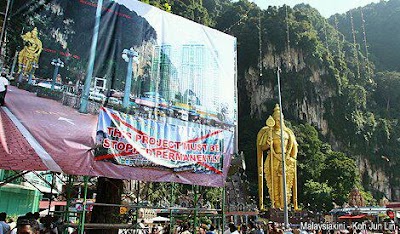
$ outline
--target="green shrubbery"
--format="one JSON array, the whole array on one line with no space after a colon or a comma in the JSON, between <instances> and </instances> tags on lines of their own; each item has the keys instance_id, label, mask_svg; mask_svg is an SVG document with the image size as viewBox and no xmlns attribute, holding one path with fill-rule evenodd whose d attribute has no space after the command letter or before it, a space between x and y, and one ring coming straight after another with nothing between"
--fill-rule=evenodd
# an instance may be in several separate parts
<instances>
[{"instance_id":1,"label":"green shrubbery","mask_svg":"<svg viewBox=\"0 0 400 234\"><path fill-rule=\"evenodd\" d=\"M59 90L52 90L48 88L38 87L36 87L36 92L38 97L42 97L51 99L59 101L63 98L63 92Z\"/></svg>"}]
</instances>

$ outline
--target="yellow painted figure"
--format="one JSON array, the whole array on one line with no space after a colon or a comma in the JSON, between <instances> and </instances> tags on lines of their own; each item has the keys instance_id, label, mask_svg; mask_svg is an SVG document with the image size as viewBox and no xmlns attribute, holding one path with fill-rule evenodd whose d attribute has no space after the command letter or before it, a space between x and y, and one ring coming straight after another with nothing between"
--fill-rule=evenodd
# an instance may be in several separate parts
<instances>
[{"instance_id":1,"label":"yellow painted figure","mask_svg":"<svg viewBox=\"0 0 400 234\"><path fill-rule=\"evenodd\" d=\"M280 110L279 105L276 104L273 115L268 118L266 122L266 126L260 130L257 136L257 152L258 174L258 178L259 200L260 210L264 210L263 197L264 199L263 186L263 178L265 177L271 201L271 207L282 209L284 206L283 186L282 167L281 132L281 126L283 129L284 151L286 168L287 196L287 201L289 205L292 197L292 200L294 209L298 210L297 197L297 165L296 160L298 149L297 143L293 132L282 123L280 121ZM264 151L269 152L264 165Z\"/></svg>"},{"instance_id":2,"label":"yellow painted figure","mask_svg":"<svg viewBox=\"0 0 400 234\"><path fill-rule=\"evenodd\" d=\"M38 31L36 27L30 32L27 32L27 33L21 36L23 40L25 45L23 49L20 51L18 59L18 63L24 65L24 70L23 68L24 73L28 73L31 71L33 63L34 63L38 64L40 53L41 55L42 49L42 43L38 37ZM22 67L21 65L20 68L19 72L21 71Z\"/></svg>"}]
</instances>

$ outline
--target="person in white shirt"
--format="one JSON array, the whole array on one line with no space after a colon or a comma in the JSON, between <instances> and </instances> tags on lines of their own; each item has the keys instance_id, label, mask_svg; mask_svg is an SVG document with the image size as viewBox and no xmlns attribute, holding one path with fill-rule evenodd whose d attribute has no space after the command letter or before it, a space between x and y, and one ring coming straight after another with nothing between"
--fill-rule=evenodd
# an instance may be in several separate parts
<instances>
[{"instance_id":1,"label":"person in white shirt","mask_svg":"<svg viewBox=\"0 0 400 234\"><path fill-rule=\"evenodd\" d=\"M7 90L7 86L9 85L9 81L7 80L6 75L3 71L0 76L0 104L2 107L5 103L5 98Z\"/></svg>"},{"instance_id":2,"label":"person in white shirt","mask_svg":"<svg viewBox=\"0 0 400 234\"><path fill-rule=\"evenodd\" d=\"M239 234L238 230L237 229L237 228L233 222L232 222L228 224L228 228L229 229L225 230L224 234Z\"/></svg>"},{"instance_id":3,"label":"person in white shirt","mask_svg":"<svg viewBox=\"0 0 400 234\"><path fill-rule=\"evenodd\" d=\"M11 218L7 220L9 221L7 223L9 224L10 228L10 230L13 230L16 226L16 224L17 226L16 221L13 221L15 220Z\"/></svg>"}]
</instances>

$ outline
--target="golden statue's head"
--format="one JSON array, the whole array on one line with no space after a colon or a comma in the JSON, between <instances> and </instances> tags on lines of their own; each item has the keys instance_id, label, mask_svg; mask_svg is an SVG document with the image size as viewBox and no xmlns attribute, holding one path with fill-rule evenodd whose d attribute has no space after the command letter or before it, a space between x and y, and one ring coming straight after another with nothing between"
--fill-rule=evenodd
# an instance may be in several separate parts
<instances>
[{"instance_id":1,"label":"golden statue's head","mask_svg":"<svg viewBox=\"0 0 400 234\"><path fill-rule=\"evenodd\" d=\"M275 121L276 124L274 125L279 128L281 126L280 121L280 115L281 113L280 108L278 104L277 103L274 109L274 111L272 115L272 116ZM282 121L283 119L283 114L282 116Z\"/></svg>"},{"instance_id":2,"label":"golden statue's head","mask_svg":"<svg viewBox=\"0 0 400 234\"><path fill-rule=\"evenodd\" d=\"M38 33L37 27L35 27L31 32L33 37L37 37Z\"/></svg>"}]
</instances>

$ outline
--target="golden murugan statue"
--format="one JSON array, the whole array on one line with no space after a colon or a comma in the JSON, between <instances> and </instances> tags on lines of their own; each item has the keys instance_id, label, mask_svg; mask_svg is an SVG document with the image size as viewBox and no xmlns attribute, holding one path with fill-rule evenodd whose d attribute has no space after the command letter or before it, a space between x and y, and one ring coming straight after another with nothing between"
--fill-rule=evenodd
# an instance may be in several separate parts
<instances>
[{"instance_id":1,"label":"golden murugan statue","mask_svg":"<svg viewBox=\"0 0 400 234\"><path fill-rule=\"evenodd\" d=\"M279 105L276 105L274 109L274 113L267 119L266 124L267 125L260 130L257 136L257 152L258 174L258 178L259 200L260 210L264 210L263 197L263 176L264 172L270 197L272 203L271 208L278 208L282 209L284 206L283 186L282 167L281 128L283 128L283 141L286 171L287 193L287 202L290 203L290 199L293 198L293 206L296 211L298 209L297 198L297 164L296 160L298 149L297 143L293 132L282 123L280 121L280 110ZM264 151L268 151L268 155L264 166L264 154L263 156Z\"/></svg>"},{"instance_id":2,"label":"golden murugan statue","mask_svg":"<svg viewBox=\"0 0 400 234\"><path fill-rule=\"evenodd\" d=\"M20 51L18 59L18 63L24 66L24 70L23 68L24 73L28 73L31 71L33 63L34 63L38 64L40 53L41 55L42 49L42 43L38 37L38 31L36 27L30 32L27 32L27 33L21 36L23 40L25 45L23 49ZM20 66L19 71L20 72L21 72L22 66Z\"/></svg>"},{"instance_id":3,"label":"golden murugan statue","mask_svg":"<svg viewBox=\"0 0 400 234\"><path fill-rule=\"evenodd\" d=\"M365 202L363 197L362 196L362 195L358 189L359 188L353 188L351 192L349 194L349 198L348 202L349 206L354 207L363 207L365 206Z\"/></svg>"}]
</instances>

